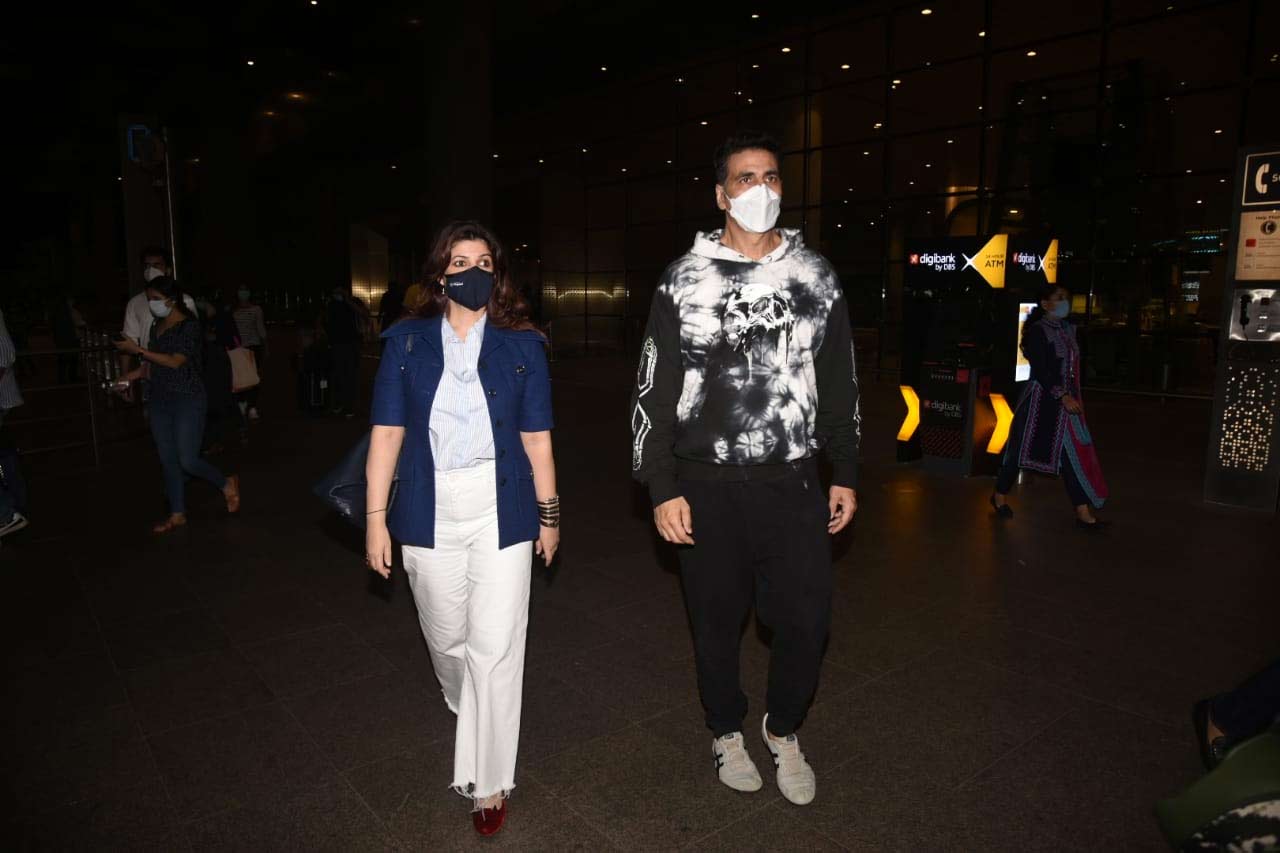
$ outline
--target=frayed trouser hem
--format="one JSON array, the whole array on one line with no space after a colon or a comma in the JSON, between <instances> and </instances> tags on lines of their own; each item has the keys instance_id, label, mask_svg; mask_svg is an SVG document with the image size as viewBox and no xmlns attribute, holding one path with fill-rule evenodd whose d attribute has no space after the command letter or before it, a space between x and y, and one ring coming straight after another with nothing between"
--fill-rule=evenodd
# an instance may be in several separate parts
<instances>
[{"instance_id":1,"label":"frayed trouser hem","mask_svg":"<svg viewBox=\"0 0 1280 853\"><path fill-rule=\"evenodd\" d=\"M450 785L450 789L454 792L473 801L472 811L477 812L483 810L476 804L492 796L500 796L503 801L509 798L515 786L514 783L488 794L476 794L474 783Z\"/></svg>"}]
</instances>

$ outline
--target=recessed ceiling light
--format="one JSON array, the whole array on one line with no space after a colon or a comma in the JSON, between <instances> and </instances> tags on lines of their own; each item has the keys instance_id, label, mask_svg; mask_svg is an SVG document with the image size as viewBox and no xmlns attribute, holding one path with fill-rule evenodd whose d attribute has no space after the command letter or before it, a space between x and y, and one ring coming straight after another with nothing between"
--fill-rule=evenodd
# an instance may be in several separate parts
<instances>
[{"instance_id":1,"label":"recessed ceiling light","mask_svg":"<svg viewBox=\"0 0 1280 853\"><path fill-rule=\"evenodd\" d=\"M1219 135L1223 133L1223 129L1215 129L1214 132L1215 135Z\"/></svg>"},{"instance_id":2,"label":"recessed ceiling light","mask_svg":"<svg viewBox=\"0 0 1280 853\"><path fill-rule=\"evenodd\" d=\"M704 126L708 126L708 121L704 120L703 120L701 122L700 120L700 125Z\"/></svg>"},{"instance_id":3,"label":"recessed ceiling light","mask_svg":"<svg viewBox=\"0 0 1280 853\"><path fill-rule=\"evenodd\" d=\"M537 160L539 164L544 164L545 160L541 158Z\"/></svg>"},{"instance_id":4,"label":"recessed ceiling light","mask_svg":"<svg viewBox=\"0 0 1280 853\"><path fill-rule=\"evenodd\" d=\"M784 47L780 49L782 53L790 53L792 49L789 47Z\"/></svg>"},{"instance_id":5,"label":"recessed ceiling light","mask_svg":"<svg viewBox=\"0 0 1280 853\"><path fill-rule=\"evenodd\" d=\"M893 79L892 82L893 85L900 85L902 81L899 79Z\"/></svg>"},{"instance_id":6,"label":"recessed ceiling light","mask_svg":"<svg viewBox=\"0 0 1280 853\"><path fill-rule=\"evenodd\" d=\"M926 16L931 15L934 11L930 8L926 7L926 8L921 9L920 14Z\"/></svg>"},{"instance_id":7,"label":"recessed ceiling light","mask_svg":"<svg viewBox=\"0 0 1280 853\"><path fill-rule=\"evenodd\" d=\"M926 163L925 166L927 168L931 168L932 166L932 164L930 163Z\"/></svg>"},{"instance_id":8,"label":"recessed ceiling light","mask_svg":"<svg viewBox=\"0 0 1280 853\"><path fill-rule=\"evenodd\" d=\"M760 14L756 13L752 13L754 14L751 14L751 19L755 20L760 18Z\"/></svg>"},{"instance_id":9,"label":"recessed ceiling light","mask_svg":"<svg viewBox=\"0 0 1280 853\"><path fill-rule=\"evenodd\" d=\"M117 176L116 180L118 181L122 181L122 177L121 176Z\"/></svg>"},{"instance_id":10,"label":"recessed ceiling light","mask_svg":"<svg viewBox=\"0 0 1280 853\"><path fill-rule=\"evenodd\" d=\"M679 84L684 82L684 78L682 77L677 77L675 82Z\"/></svg>"},{"instance_id":11,"label":"recessed ceiling light","mask_svg":"<svg viewBox=\"0 0 1280 853\"><path fill-rule=\"evenodd\" d=\"M843 228L842 223L837 223L837 228Z\"/></svg>"},{"instance_id":12,"label":"recessed ceiling light","mask_svg":"<svg viewBox=\"0 0 1280 853\"><path fill-rule=\"evenodd\" d=\"M608 69L607 66L600 66L600 71L603 72L607 72Z\"/></svg>"},{"instance_id":13,"label":"recessed ceiling light","mask_svg":"<svg viewBox=\"0 0 1280 853\"><path fill-rule=\"evenodd\" d=\"M1009 212L1011 214L1015 214L1015 215L1019 213L1019 209L1010 209Z\"/></svg>"},{"instance_id":14,"label":"recessed ceiling light","mask_svg":"<svg viewBox=\"0 0 1280 853\"><path fill-rule=\"evenodd\" d=\"M986 31L984 30L978 32L978 37L982 38L986 36Z\"/></svg>"},{"instance_id":15,"label":"recessed ceiling light","mask_svg":"<svg viewBox=\"0 0 1280 853\"><path fill-rule=\"evenodd\" d=\"M1203 203L1201 199L1200 201L1199 198L1196 202L1197 206L1198 205Z\"/></svg>"},{"instance_id":16,"label":"recessed ceiling light","mask_svg":"<svg viewBox=\"0 0 1280 853\"><path fill-rule=\"evenodd\" d=\"M497 153L492 154L492 156L493 159L497 159L499 158L499 154Z\"/></svg>"},{"instance_id":17,"label":"recessed ceiling light","mask_svg":"<svg viewBox=\"0 0 1280 853\"><path fill-rule=\"evenodd\" d=\"M1033 50L1029 50L1025 53L1027 57L1033 57L1037 56L1037 51Z\"/></svg>"},{"instance_id":18,"label":"recessed ceiling light","mask_svg":"<svg viewBox=\"0 0 1280 853\"><path fill-rule=\"evenodd\" d=\"M1186 174L1190 174L1192 173L1192 169L1187 169L1185 170Z\"/></svg>"},{"instance_id":19,"label":"recessed ceiling light","mask_svg":"<svg viewBox=\"0 0 1280 853\"><path fill-rule=\"evenodd\" d=\"M588 148L584 147L581 149L582 153L586 153L588 152Z\"/></svg>"},{"instance_id":20,"label":"recessed ceiling light","mask_svg":"<svg viewBox=\"0 0 1280 853\"><path fill-rule=\"evenodd\" d=\"M673 163L674 162L670 159L669 159L665 162L669 165Z\"/></svg>"},{"instance_id":21,"label":"recessed ceiling light","mask_svg":"<svg viewBox=\"0 0 1280 853\"><path fill-rule=\"evenodd\" d=\"M390 167L391 170L397 170L397 165L393 164Z\"/></svg>"},{"instance_id":22,"label":"recessed ceiling light","mask_svg":"<svg viewBox=\"0 0 1280 853\"><path fill-rule=\"evenodd\" d=\"M955 140L951 139L947 139L946 142L948 144L953 144Z\"/></svg>"},{"instance_id":23,"label":"recessed ceiling light","mask_svg":"<svg viewBox=\"0 0 1280 853\"><path fill-rule=\"evenodd\" d=\"M626 167L622 167L620 171L624 173L627 172L627 168Z\"/></svg>"},{"instance_id":24,"label":"recessed ceiling light","mask_svg":"<svg viewBox=\"0 0 1280 853\"><path fill-rule=\"evenodd\" d=\"M879 129L883 126L882 122L875 122L873 126L874 129Z\"/></svg>"},{"instance_id":25,"label":"recessed ceiling light","mask_svg":"<svg viewBox=\"0 0 1280 853\"><path fill-rule=\"evenodd\" d=\"M868 150L864 150L863 155L865 156L869 156L871 152Z\"/></svg>"},{"instance_id":26,"label":"recessed ceiling light","mask_svg":"<svg viewBox=\"0 0 1280 853\"><path fill-rule=\"evenodd\" d=\"M752 64L751 68L754 69L759 69L761 65L757 64Z\"/></svg>"},{"instance_id":27,"label":"recessed ceiling light","mask_svg":"<svg viewBox=\"0 0 1280 853\"><path fill-rule=\"evenodd\" d=\"M848 70L850 69L850 65L846 63L841 65L841 70Z\"/></svg>"}]
</instances>

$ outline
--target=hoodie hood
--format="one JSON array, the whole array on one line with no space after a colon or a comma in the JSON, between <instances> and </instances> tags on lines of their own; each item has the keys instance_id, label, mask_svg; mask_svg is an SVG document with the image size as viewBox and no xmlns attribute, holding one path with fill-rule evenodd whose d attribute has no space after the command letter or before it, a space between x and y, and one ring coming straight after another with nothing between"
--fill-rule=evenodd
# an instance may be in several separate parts
<instances>
[{"instance_id":1,"label":"hoodie hood","mask_svg":"<svg viewBox=\"0 0 1280 853\"><path fill-rule=\"evenodd\" d=\"M800 229L779 228L778 232L782 238L780 244L772 252L757 260L753 260L722 243L723 229L697 233L694 243L690 251L694 255L711 259L745 263L766 264L776 262L805 247Z\"/></svg>"}]
</instances>

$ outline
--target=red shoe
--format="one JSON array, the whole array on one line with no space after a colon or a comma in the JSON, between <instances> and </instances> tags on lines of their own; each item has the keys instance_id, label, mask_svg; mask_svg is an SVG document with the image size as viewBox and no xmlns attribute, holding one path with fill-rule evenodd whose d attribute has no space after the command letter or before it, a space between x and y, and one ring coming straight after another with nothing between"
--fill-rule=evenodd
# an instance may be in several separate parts
<instances>
[{"instance_id":1,"label":"red shoe","mask_svg":"<svg viewBox=\"0 0 1280 853\"><path fill-rule=\"evenodd\" d=\"M505 800L498 808L480 809L472 814L474 827L481 836L492 836L500 830L505 820L507 810Z\"/></svg>"}]
</instances>

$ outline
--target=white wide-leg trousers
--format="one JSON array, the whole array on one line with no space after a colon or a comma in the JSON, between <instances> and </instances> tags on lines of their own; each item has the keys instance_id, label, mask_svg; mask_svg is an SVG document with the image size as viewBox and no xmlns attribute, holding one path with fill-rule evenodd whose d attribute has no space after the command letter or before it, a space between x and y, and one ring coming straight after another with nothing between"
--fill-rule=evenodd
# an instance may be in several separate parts
<instances>
[{"instance_id":1,"label":"white wide-leg trousers","mask_svg":"<svg viewBox=\"0 0 1280 853\"><path fill-rule=\"evenodd\" d=\"M494 465L490 464L436 474L435 548L403 546L404 565L415 600L420 623L447 705L457 715L453 788L468 797L483 798L497 794L507 795L513 787L520 723L532 552L532 542L499 549Z\"/></svg>"}]
</instances>

